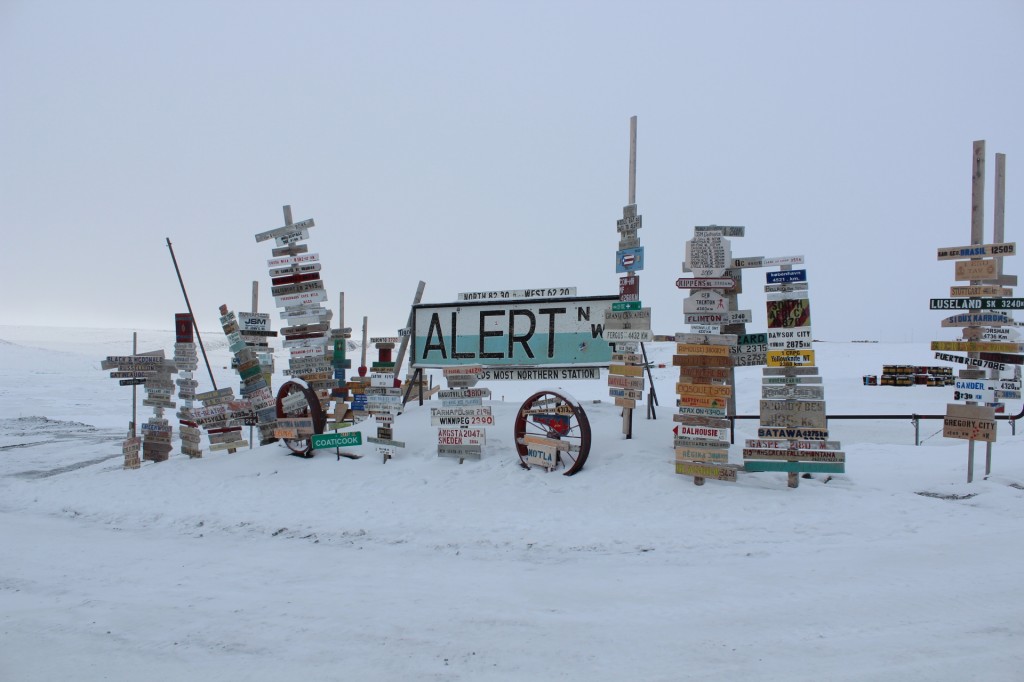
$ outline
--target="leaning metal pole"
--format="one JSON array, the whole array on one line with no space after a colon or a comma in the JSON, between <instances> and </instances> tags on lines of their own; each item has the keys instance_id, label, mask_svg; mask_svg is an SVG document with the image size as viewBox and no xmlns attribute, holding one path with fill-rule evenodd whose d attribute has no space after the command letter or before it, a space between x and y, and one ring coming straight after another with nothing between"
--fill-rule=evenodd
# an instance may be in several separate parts
<instances>
[{"instance_id":1,"label":"leaning metal pole","mask_svg":"<svg viewBox=\"0 0 1024 682\"><path fill-rule=\"evenodd\" d=\"M167 244L182 292L191 318L198 342L204 358L213 389L217 391L217 385L212 373L212 371L204 345L202 341L197 321L193 313L191 305L182 278L170 240L166 238Z\"/></svg>"}]
</instances>

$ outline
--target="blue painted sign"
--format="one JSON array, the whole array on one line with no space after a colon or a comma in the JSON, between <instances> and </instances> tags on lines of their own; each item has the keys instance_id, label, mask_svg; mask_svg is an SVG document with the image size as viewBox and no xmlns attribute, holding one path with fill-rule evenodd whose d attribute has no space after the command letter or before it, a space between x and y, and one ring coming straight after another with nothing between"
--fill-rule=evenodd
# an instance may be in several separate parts
<instances>
[{"instance_id":1,"label":"blue painted sign","mask_svg":"<svg viewBox=\"0 0 1024 682\"><path fill-rule=\"evenodd\" d=\"M638 247L618 250L616 253L616 273L636 272L644 269L644 247Z\"/></svg>"},{"instance_id":2,"label":"blue painted sign","mask_svg":"<svg viewBox=\"0 0 1024 682\"><path fill-rule=\"evenodd\" d=\"M800 270L766 272L767 283L771 284L776 283L807 282L806 269Z\"/></svg>"}]
</instances>

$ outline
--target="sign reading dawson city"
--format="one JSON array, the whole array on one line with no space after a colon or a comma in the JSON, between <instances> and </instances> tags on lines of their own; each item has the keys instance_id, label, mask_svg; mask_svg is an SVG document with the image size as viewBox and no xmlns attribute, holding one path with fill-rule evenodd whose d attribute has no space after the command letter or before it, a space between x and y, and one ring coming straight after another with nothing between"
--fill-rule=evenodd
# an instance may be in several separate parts
<instances>
[{"instance_id":1,"label":"sign reading dawson city","mask_svg":"<svg viewBox=\"0 0 1024 682\"><path fill-rule=\"evenodd\" d=\"M602 336L605 315L612 313L612 304L619 301L617 296L528 298L499 301L491 300L462 300L451 303L414 305L412 333L412 367L439 368L462 365L479 364L485 368L580 367L601 367L610 364L612 357L611 345Z\"/></svg>"}]
</instances>

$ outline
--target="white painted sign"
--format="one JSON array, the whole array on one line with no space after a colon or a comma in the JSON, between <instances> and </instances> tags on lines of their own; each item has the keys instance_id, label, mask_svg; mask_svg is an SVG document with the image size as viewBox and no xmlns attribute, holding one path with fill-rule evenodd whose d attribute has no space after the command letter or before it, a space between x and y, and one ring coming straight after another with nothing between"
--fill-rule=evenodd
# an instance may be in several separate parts
<instances>
[{"instance_id":1,"label":"white painted sign","mask_svg":"<svg viewBox=\"0 0 1024 682\"><path fill-rule=\"evenodd\" d=\"M601 338L604 316L618 300L618 295L580 298L541 298L500 303L466 301L459 304L421 304L414 307L412 366L417 367L439 367L470 364L528 367L539 365L603 365L610 361L611 349L606 340Z\"/></svg>"}]
</instances>

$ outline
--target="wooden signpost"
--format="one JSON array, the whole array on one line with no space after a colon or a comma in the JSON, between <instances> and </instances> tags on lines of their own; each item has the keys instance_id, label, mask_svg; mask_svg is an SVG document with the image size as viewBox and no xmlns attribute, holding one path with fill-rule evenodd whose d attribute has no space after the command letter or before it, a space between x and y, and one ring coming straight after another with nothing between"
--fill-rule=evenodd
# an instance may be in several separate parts
<instances>
[{"instance_id":1,"label":"wooden signpost","mask_svg":"<svg viewBox=\"0 0 1024 682\"><path fill-rule=\"evenodd\" d=\"M618 407L622 408L622 431L626 439L632 439L632 412L643 396L645 368L651 374L645 361L646 353L642 343L654 340L651 325L651 309L642 307L640 296L638 272L644 269L644 247L640 245L638 230L642 228L642 216L637 212L636 189L637 116L630 118L630 148L628 178L628 203L623 209L623 215L616 225L619 241L615 259L615 271L623 276L619 278L619 299L604 315L602 338L611 344L614 352L609 369L609 392ZM617 375L637 378L629 390L635 391L627 395L621 386L611 383ZM655 417L654 408L657 402L652 379L647 404L647 418ZM550 454L544 447L534 447L541 459Z\"/></svg>"},{"instance_id":2,"label":"wooden signpost","mask_svg":"<svg viewBox=\"0 0 1024 682\"><path fill-rule=\"evenodd\" d=\"M980 372L960 369L960 378L954 382L953 400L965 402L948 404L943 427L943 437L968 440L967 483L973 482L975 441L986 442L985 476L991 473L992 445L997 440L996 411L1006 409L1002 400L1019 398L1019 367L1011 377L1005 373L1020 360L1024 346L1005 329L1016 324L1010 312L1024 308L1024 299L1012 297L1016 277L1003 274L1004 257L1016 255L1016 243L1004 241L1005 172L1005 154L996 154L995 212L992 244L984 244L985 141L975 141L973 145L971 239L970 245L938 248L937 257L940 261L954 260L954 280L970 284L950 287L951 298L931 299L929 306L931 310L952 310L961 312L942 321L942 328L960 328L962 340L931 342L932 350L966 353L966 357L945 352L936 353L936 359L979 368Z\"/></svg>"},{"instance_id":3,"label":"wooden signpost","mask_svg":"<svg viewBox=\"0 0 1024 682\"><path fill-rule=\"evenodd\" d=\"M345 370L351 365L345 356L346 342L352 331L344 327L344 294L340 295L339 328L332 331L330 324L333 314L324 304L327 299L327 289L321 278L320 254L308 252L309 229L316 225L312 219L293 222L291 207L286 205L283 209L285 225L254 235L257 242L274 240L276 247L267 263L272 283L271 293L285 323L280 332L283 339L282 346L289 351L289 366L285 374L304 380L307 388L319 404L306 407L306 414L332 415L331 402L335 400L334 423L325 425L325 429L336 428L345 422L346 417L354 418L346 402ZM262 434L273 432L275 437L284 437L290 449L297 454L309 455L314 449L311 439L304 444L283 435L278 436L278 429L274 428L280 401L275 399L265 408L256 407ZM251 327L261 324L254 302L252 314L242 315L249 332L259 332ZM266 405L258 379L253 378L254 393L260 394L260 405ZM297 389L281 399L297 395L306 397L306 393ZM247 360L259 359L258 354L251 354ZM284 435L289 429L284 428L279 432ZM265 390L271 392L268 381Z\"/></svg>"},{"instance_id":4,"label":"wooden signpost","mask_svg":"<svg viewBox=\"0 0 1024 682\"><path fill-rule=\"evenodd\" d=\"M197 383L194 372L198 367L198 357L193 333L194 325L193 316L189 313L180 313L175 315L175 331L176 337L174 359L178 372L176 382L178 389L178 397L181 402L176 415L179 420L179 433L181 441L181 452L191 458L201 458L203 453L201 447L202 435L199 426L193 419L192 411L195 406Z\"/></svg>"},{"instance_id":5,"label":"wooden signpost","mask_svg":"<svg viewBox=\"0 0 1024 682\"><path fill-rule=\"evenodd\" d=\"M768 329L764 339L766 347L760 406L761 423L757 439L748 439L743 450L744 468L750 472L786 472L789 487L798 488L800 473L844 473L845 457L837 441L829 441L824 390L815 362L812 339L810 308L806 270L793 270L792 265L803 263L803 256L771 259L749 259L762 265L777 264L780 270L766 272L766 301Z\"/></svg>"},{"instance_id":6,"label":"wooden signpost","mask_svg":"<svg viewBox=\"0 0 1024 682\"><path fill-rule=\"evenodd\" d=\"M735 482L740 467L728 462L732 421L726 417L735 414L735 367L739 358L744 358L744 365L756 362L737 342L747 336L746 327L750 312L738 310L738 294L742 289L741 271L732 267L731 245L728 237L744 237L744 227L708 225L694 227L694 237L686 243L683 270L695 276L676 279L676 287L689 289L690 294L683 304L684 322L691 325L691 333L677 333L673 366L679 367L679 380L676 384L678 412L672 417L677 424L674 428L675 470L677 474L691 476L696 485L703 485L706 479Z\"/></svg>"},{"instance_id":7,"label":"wooden signpost","mask_svg":"<svg viewBox=\"0 0 1024 682\"><path fill-rule=\"evenodd\" d=\"M482 365L465 365L443 368L444 375L449 387L447 391L440 391L441 408L431 408L432 425L438 426L438 456L458 458L461 465L466 459L480 459L486 440L486 427L494 424L491 407L482 405L483 398L490 398L490 389L474 388L483 369Z\"/></svg>"}]
</instances>

